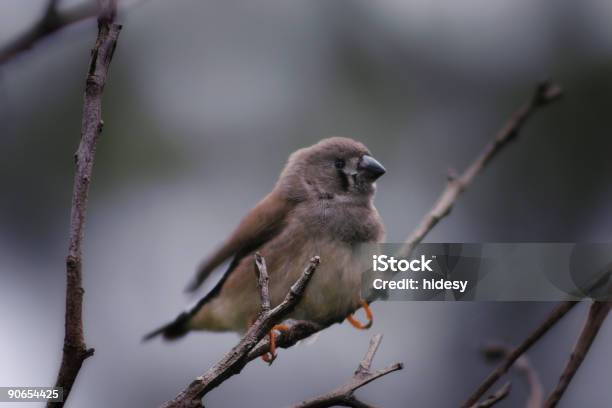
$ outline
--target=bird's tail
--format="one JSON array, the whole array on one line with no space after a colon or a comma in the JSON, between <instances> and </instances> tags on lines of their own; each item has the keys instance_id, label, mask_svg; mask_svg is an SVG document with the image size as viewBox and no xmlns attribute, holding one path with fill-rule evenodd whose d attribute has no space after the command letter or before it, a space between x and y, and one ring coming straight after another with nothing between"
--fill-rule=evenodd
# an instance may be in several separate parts
<instances>
[{"instance_id":1,"label":"bird's tail","mask_svg":"<svg viewBox=\"0 0 612 408\"><path fill-rule=\"evenodd\" d=\"M161 334L165 340L175 340L185 335L189 330L188 326L188 322L191 316L188 312L184 312L179 315L175 320L147 334L143 337L143 341L147 341Z\"/></svg>"}]
</instances>

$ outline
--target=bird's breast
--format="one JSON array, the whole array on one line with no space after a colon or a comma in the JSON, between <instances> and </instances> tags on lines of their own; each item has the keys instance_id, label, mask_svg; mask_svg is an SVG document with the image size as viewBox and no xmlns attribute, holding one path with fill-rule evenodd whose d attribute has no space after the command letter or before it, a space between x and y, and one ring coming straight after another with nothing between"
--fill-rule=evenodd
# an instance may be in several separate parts
<instances>
[{"instance_id":1,"label":"bird's breast","mask_svg":"<svg viewBox=\"0 0 612 408\"><path fill-rule=\"evenodd\" d=\"M365 203L361 201L343 197L336 196L332 199L320 199L296 209L295 218L308 234L332 241L341 241L353 245L370 242L380 242L384 235L384 228L380 217L375 207L369 203Z\"/></svg>"},{"instance_id":2,"label":"bird's breast","mask_svg":"<svg viewBox=\"0 0 612 408\"><path fill-rule=\"evenodd\" d=\"M317 242L311 242L303 248L309 255L319 255L321 259L320 265L311 280L302 299L290 317L299 320L308 320L323 324L328 324L336 321L340 321L359 307L360 303L361 283L363 265L352 246L346 242L325 240Z\"/></svg>"}]
</instances>

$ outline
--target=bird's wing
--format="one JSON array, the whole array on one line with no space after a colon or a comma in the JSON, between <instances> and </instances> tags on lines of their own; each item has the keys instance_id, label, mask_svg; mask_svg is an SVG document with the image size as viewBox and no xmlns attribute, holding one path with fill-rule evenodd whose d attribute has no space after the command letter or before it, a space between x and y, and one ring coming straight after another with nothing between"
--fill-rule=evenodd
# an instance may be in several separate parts
<instances>
[{"instance_id":1,"label":"bird's wing","mask_svg":"<svg viewBox=\"0 0 612 408\"><path fill-rule=\"evenodd\" d=\"M276 191L272 191L248 213L228 239L201 264L193 280L186 289L189 293L195 291L210 274L215 269L225 261L233 256L234 258L223 278L225 280L242 258L249 253L255 250L278 234L285 224L285 219L296 203L286 199Z\"/></svg>"}]
</instances>

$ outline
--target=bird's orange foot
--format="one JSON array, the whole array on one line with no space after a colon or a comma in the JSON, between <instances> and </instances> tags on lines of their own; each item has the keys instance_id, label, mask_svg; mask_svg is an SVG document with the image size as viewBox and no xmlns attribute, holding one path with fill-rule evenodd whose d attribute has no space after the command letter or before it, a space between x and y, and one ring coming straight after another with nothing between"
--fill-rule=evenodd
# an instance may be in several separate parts
<instances>
[{"instance_id":1,"label":"bird's orange foot","mask_svg":"<svg viewBox=\"0 0 612 408\"><path fill-rule=\"evenodd\" d=\"M346 318L351 325L356 328L362 330L368 329L372 326L373 322L373 315L371 309L366 301L362 300L361 303L365 313L366 317L369 320L364 324L356 319L351 315Z\"/></svg>"},{"instance_id":2,"label":"bird's orange foot","mask_svg":"<svg viewBox=\"0 0 612 408\"><path fill-rule=\"evenodd\" d=\"M269 352L261 356L262 360L267 362L270 366L277 356L276 351L276 335L275 331L281 332L289 330L288 326L283 324L274 325L269 333Z\"/></svg>"}]
</instances>

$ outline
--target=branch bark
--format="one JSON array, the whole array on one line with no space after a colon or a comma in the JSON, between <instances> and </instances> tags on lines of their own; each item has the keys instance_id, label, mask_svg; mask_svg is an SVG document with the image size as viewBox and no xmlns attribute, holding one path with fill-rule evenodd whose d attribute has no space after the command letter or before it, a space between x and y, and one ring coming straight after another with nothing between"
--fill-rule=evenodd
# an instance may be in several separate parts
<instances>
[{"instance_id":1,"label":"branch bark","mask_svg":"<svg viewBox=\"0 0 612 408\"><path fill-rule=\"evenodd\" d=\"M449 174L447 185L428 214L424 217L419 225L407 238L404 245L400 250L399 256L408 258L414 249L442 218L446 217L451 211L458 198L472 183L477 175L485 169L488 163L498 155L509 143L515 139L529 118L540 109L558 100L562 95L562 89L557 85L550 82L542 82L536 88L531 98L514 113L493 139L461 175Z\"/></svg>"},{"instance_id":2,"label":"branch bark","mask_svg":"<svg viewBox=\"0 0 612 408\"><path fill-rule=\"evenodd\" d=\"M592 344L609 312L612 302L594 302L590 308L588 316L582 331L566 365L555 389L550 395L544 405L544 407L549 408L555 407L559 402L577 371L584 360Z\"/></svg>"},{"instance_id":3,"label":"branch bark","mask_svg":"<svg viewBox=\"0 0 612 408\"><path fill-rule=\"evenodd\" d=\"M337 406L360 407L374 407L354 397L354 392L358 389L375 380L392 372L400 370L404 367L402 363L396 363L382 369L372 372L371 367L374 356L377 351L382 340L382 334L376 334L372 338L367 352L354 373L353 377L344 384L337 388L327 393L309 400L307 400L293 406L292 408L323 408Z\"/></svg>"},{"instance_id":4,"label":"branch bark","mask_svg":"<svg viewBox=\"0 0 612 408\"><path fill-rule=\"evenodd\" d=\"M272 328L277 323L293 309L300 300L312 276L320 263L318 255L312 258L299 279L293 285L283 301L271 310L268 285L268 276L264 258L260 254L255 254L255 261L262 307L258 317L238 344L204 374L193 381L173 399L162 405L163 408L190 408L203 407L201 400L203 396L229 378L239 373L250 360L249 354Z\"/></svg>"},{"instance_id":5,"label":"branch bark","mask_svg":"<svg viewBox=\"0 0 612 408\"><path fill-rule=\"evenodd\" d=\"M479 403L475 403L471 408L488 408L493 406L504 399L508 396L511 389L511 384L512 383L508 382L497 391L486 399Z\"/></svg>"},{"instance_id":6,"label":"branch bark","mask_svg":"<svg viewBox=\"0 0 612 408\"><path fill-rule=\"evenodd\" d=\"M81 140L75 156L76 166L72 200L69 247L66 263L67 280L65 322L65 331L62 360L55 387L63 387L64 402L49 402L47 407L62 407L69 395L84 360L93 355L95 349L86 347L83 330L82 308L84 291L82 284L82 247L89 187L93 168L97 141L102 130L101 108L103 90L107 79L109 68L121 26L113 23L115 10L112 4L98 18L99 29L95 45L93 49L86 82L82 122Z\"/></svg>"}]
</instances>

